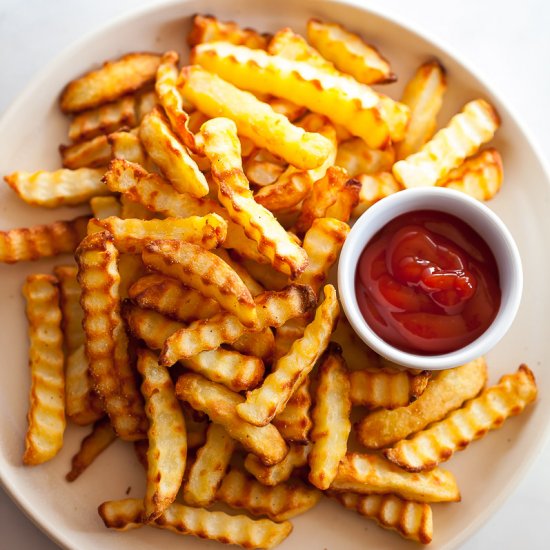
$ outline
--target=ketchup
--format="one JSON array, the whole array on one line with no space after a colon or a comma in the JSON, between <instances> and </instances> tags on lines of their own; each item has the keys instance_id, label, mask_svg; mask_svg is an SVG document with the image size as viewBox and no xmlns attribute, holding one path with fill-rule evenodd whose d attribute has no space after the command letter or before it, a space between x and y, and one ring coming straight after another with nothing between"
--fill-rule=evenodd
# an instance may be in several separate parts
<instances>
[{"instance_id":1,"label":"ketchup","mask_svg":"<svg viewBox=\"0 0 550 550\"><path fill-rule=\"evenodd\" d=\"M479 234L457 217L438 211L423 210L408 213L397 217L381 229L366 246L359 259L356 275L355 288L359 306L365 319L373 331L388 343L410 353L437 354L454 351L472 342L488 328L498 312L501 297L498 269L493 253Z\"/></svg>"}]
</instances>

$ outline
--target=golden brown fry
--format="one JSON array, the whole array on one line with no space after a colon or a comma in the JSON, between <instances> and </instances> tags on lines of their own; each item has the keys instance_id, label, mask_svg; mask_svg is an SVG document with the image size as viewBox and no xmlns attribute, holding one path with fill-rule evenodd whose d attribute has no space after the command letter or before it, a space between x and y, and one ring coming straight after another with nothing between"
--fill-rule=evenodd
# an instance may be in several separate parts
<instances>
[{"instance_id":1,"label":"golden brown fry","mask_svg":"<svg viewBox=\"0 0 550 550\"><path fill-rule=\"evenodd\" d=\"M56 266L53 273L59 282L60 299L59 302L62 314L62 325L64 345L68 355L84 344L85 335L82 327L83 311L80 305L80 300L81 290L77 280L77 270L76 266L68 265L63 266Z\"/></svg>"},{"instance_id":2,"label":"golden brown fry","mask_svg":"<svg viewBox=\"0 0 550 550\"><path fill-rule=\"evenodd\" d=\"M111 196L107 196L105 197L93 197L90 201L90 207L95 218L102 219L112 216L121 216L121 204L118 198Z\"/></svg>"},{"instance_id":3,"label":"golden brown fry","mask_svg":"<svg viewBox=\"0 0 550 550\"><path fill-rule=\"evenodd\" d=\"M205 445L197 451L196 459L190 469L184 486L183 499L188 504L199 507L206 507L214 501L217 490L222 481L236 445L236 441L230 437L223 426L213 423L208 426Z\"/></svg>"},{"instance_id":4,"label":"golden brown fry","mask_svg":"<svg viewBox=\"0 0 550 550\"><path fill-rule=\"evenodd\" d=\"M59 149L62 159L63 168L76 169L85 167L94 168L108 165L112 157L112 148L106 135L101 135L94 138L75 144L67 146L61 145Z\"/></svg>"},{"instance_id":5,"label":"golden brown fry","mask_svg":"<svg viewBox=\"0 0 550 550\"><path fill-rule=\"evenodd\" d=\"M231 347L242 354L257 357L263 361L270 361L271 359L274 348L274 336L272 331L268 326L262 330L258 332L247 331L240 337L231 344Z\"/></svg>"},{"instance_id":6,"label":"golden brown fry","mask_svg":"<svg viewBox=\"0 0 550 550\"><path fill-rule=\"evenodd\" d=\"M397 531L402 537L424 544L429 544L433 537L433 527L432 510L429 504L404 500L394 495L361 495L353 493L343 492L330 495L348 509L354 510L368 519L372 519L383 528Z\"/></svg>"},{"instance_id":7,"label":"golden brown fry","mask_svg":"<svg viewBox=\"0 0 550 550\"><path fill-rule=\"evenodd\" d=\"M525 365L521 365L516 373L503 376L498 384L484 390L480 396L468 402L461 408L455 411L443 420L432 425L427 429L418 433L409 439L400 441L393 447L384 451L384 455L391 461L407 471L415 472L430 470L453 456L454 452L462 450L473 441L482 437L490 430L500 428L507 418L521 413L525 407L536 399L537 389L533 373Z\"/></svg>"},{"instance_id":8,"label":"golden brown fry","mask_svg":"<svg viewBox=\"0 0 550 550\"><path fill-rule=\"evenodd\" d=\"M407 188L434 185L440 180L446 177L452 169L460 165L465 158L475 153L481 145L490 140L500 125L500 119L494 107L484 100L480 99L470 102L465 105L461 112L453 117L446 127L438 131L429 142L423 145L419 151L394 164L392 171L397 180Z\"/></svg>"},{"instance_id":9,"label":"golden brown fry","mask_svg":"<svg viewBox=\"0 0 550 550\"><path fill-rule=\"evenodd\" d=\"M351 430L350 414L351 410L350 387L347 368L342 355L342 349L338 344L330 343L318 372L318 384L316 389L315 404L312 413L313 426L311 432L310 438L313 444L308 460L310 471L308 478L311 483L321 490L326 490L335 478L340 461L346 454L348 437Z\"/></svg>"},{"instance_id":10,"label":"golden brown fry","mask_svg":"<svg viewBox=\"0 0 550 550\"><path fill-rule=\"evenodd\" d=\"M142 399L136 384L133 371L131 370L128 353L128 342L123 322L120 316L119 286L120 278L117 266L118 253L109 234L102 232L87 236L80 245L75 255L79 267L78 280L82 289L81 304L84 311L83 327L86 334L85 348L90 370L96 389L103 400L104 406L119 437L125 440L133 440L145 437L146 421Z\"/></svg>"},{"instance_id":11,"label":"golden brown fry","mask_svg":"<svg viewBox=\"0 0 550 550\"><path fill-rule=\"evenodd\" d=\"M390 145L383 149L370 149L361 138L353 138L339 143L336 159L334 164L343 168L347 171L350 177L354 177L360 174L372 174L390 170L395 160L395 152L393 146Z\"/></svg>"},{"instance_id":12,"label":"golden brown fry","mask_svg":"<svg viewBox=\"0 0 550 550\"><path fill-rule=\"evenodd\" d=\"M276 428L270 424L260 427L251 425L240 418L236 411L236 407L245 400L242 396L197 374L189 373L179 377L176 386L176 393L179 399L186 401L195 409L206 413L212 421L223 426L231 437L237 440L250 452L258 456L264 464L271 465L280 462L287 454L288 448Z\"/></svg>"},{"instance_id":13,"label":"golden brown fry","mask_svg":"<svg viewBox=\"0 0 550 550\"><path fill-rule=\"evenodd\" d=\"M116 435L107 416L102 419L97 421L94 425L91 432L82 440L79 451L72 457L71 464L71 470L66 474L65 479L70 482L75 481L112 442L116 440Z\"/></svg>"},{"instance_id":14,"label":"golden brown fry","mask_svg":"<svg viewBox=\"0 0 550 550\"><path fill-rule=\"evenodd\" d=\"M88 216L82 216L66 221L58 221L48 224L32 226L27 228L13 229L6 231L0 231L0 262L11 263L22 261L32 261L47 257L56 256L60 254L73 253L79 243L86 234L86 229L89 218Z\"/></svg>"},{"instance_id":15,"label":"golden brown fry","mask_svg":"<svg viewBox=\"0 0 550 550\"><path fill-rule=\"evenodd\" d=\"M284 409L289 399L314 367L315 363L327 346L339 314L339 305L336 295L336 291L332 285L327 285L324 289L325 299L317 309L314 320L306 328L303 337L295 342L288 354L277 361L271 372L260 387L247 393L246 402L237 406L237 411L240 417L257 426L262 426L267 424L279 413Z\"/></svg>"},{"instance_id":16,"label":"golden brown fry","mask_svg":"<svg viewBox=\"0 0 550 550\"><path fill-rule=\"evenodd\" d=\"M160 56L148 53L129 53L116 60L105 62L100 69L92 71L77 79L70 82L65 88L60 99L61 109L65 112L76 112L90 109L117 99L140 88L154 80L157 68L160 60Z\"/></svg>"},{"instance_id":17,"label":"golden brown fry","mask_svg":"<svg viewBox=\"0 0 550 550\"><path fill-rule=\"evenodd\" d=\"M144 116L150 113L158 104L157 100L157 96L154 90L147 90L149 91L144 91L138 94L136 101L135 107L136 111L137 123L139 123L143 120Z\"/></svg>"},{"instance_id":18,"label":"golden brown fry","mask_svg":"<svg viewBox=\"0 0 550 550\"><path fill-rule=\"evenodd\" d=\"M182 410L174 392L174 386L167 369L159 365L155 354L148 350L138 349L137 367L143 379L141 389L145 402L145 410L149 422L148 437L149 445L147 455L147 486L144 501L144 510L143 521L149 523L161 515L175 499L181 485L185 469L187 452L186 428Z\"/></svg>"},{"instance_id":19,"label":"golden brown fry","mask_svg":"<svg viewBox=\"0 0 550 550\"><path fill-rule=\"evenodd\" d=\"M137 129L130 131L120 131L112 133L107 136L111 147L113 159L122 159L144 165L148 164L147 163L146 155L138 135Z\"/></svg>"},{"instance_id":20,"label":"golden brown fry","mask_svg":"<svg viewBox=\"0 0 550 550\"><path fill-rule=\"evenodd\" d=\"M117 216L124 220L131 219L151 220L152 219L165 219L160 215L156 215L145 206L137 202L135 202L129 199L123 194L120 198L121 206L119 215Z\"/></svg>"},{"instance_id":21,"label":"golden brown fry","mask_svg":"<svg viewBox=\"0 0 550 550\"><path fill-rule=\"evenodd\" d=\"M28 332L30 341L29 360L31 381L29 399L29 407L27 416L28 426L25 438L25 449L22 462L27 465L36 465L48 461L58 453L63 443L63 436L66 424L64 398L63 349L63 335L61 329L61 311L58 304L59 300L58 283L57 279L50 275L34 274L28 276L22 290L26 301L26 313L29 325Z\"/></svg>"},{"instance_id":22,"label":"golden brown fry","mask_svg":"<svg viewBox=\"0 0 550 550\"><path fill-rule=\"evenodd\" d=\"M325 216L334 218L341 221L346 222L350 219L353 211L359 202L360 192L362 187L359 181L355 179L349 179L345 184L341 191L338 195L334 204L327 208Z\"/></svg>"},{"instance_id":23,"label":"golden brown fry","mask_svg":"<svg viewBox=\"0 0 550 550\"><path fill-rule=\"evenodd\" d=\"M390 411L384 410L375 411L369 414L356 425L358 440L365 446L372 449L378 449L391 445L413 433L421 430L431 423L442 419L451 411L460 407L465 401L474 397L479 393L485 384L487 377L487 367L484 359L480 358L458 368L442 371L431 379L422 395L415 401L407 406Z\"/></svg>"},{"instance_id":24,"label":"golden brown fry","mask_svg":"<svg viewBox=\"0 0 550 550\"><path fill-rule=\"evenodd\" d=\"M337 491L353 492L363 494L394 494L404 499L419 502L455 502L460 501L460 493L452 472L437 468L429 472L415 473L406 472L380 456L354 453L348 453L340 463L336 477L330 488Z\"/></svg>"},{"instance_id":25,"label":"golden brown fry","mask_svg":"<svg viewBox=\"0 0 550 550\"><path fill-rule=\"evenodd\" d=\"M402 189L400 185L396 180L391 172L379 172L381 173L370 175L359 175L357 179L361 185L359 196L359 201L352 212L352 216L356 218L362 214L371 206L379 200Z\"/></svg>"},{"instance_id":26,"label":"golden brown fry","mask_svg":"<svg viewBox=\"0 0 550 550\"><path fill-rule=\"evenodd\" d=\"M120 300L125 300L128 296L128 290L135 282L147 274L147 271L143 263L139 254L120 254L118 262L118 267L120 278L119 290Z\"/></svg>"},{"instance_id":27,"label":"golden brown fry","mask_svg":"<svg viewBox=\"0 0 550 550\"><path fill-rule=\"evenodd\" d=\"M226 474L216 495L217 500L234 508L246 510L253 515L264 515L277 522L286 520L301 514L315 506L321 498L321 492L309 487L297 480L282 483L274 487L263 485L247 474L237 469L233 468Z\"/></svg>"},{"instance_id":28,"label":"golden brown fry","mask_svg":"<svg viewBox=\"0 0 550 550\"><path fill-rule=\"evenodd\" d=\"M224 261L237 273L249 290L254 298L266 290L259 282L255 280L245 267L242 262L232 258L225 249L219 248L213 252Z\"/></svg>"},{"instance_id":29,"label":"golden brown fry","mask_svg":"<svg viewBox=\"0 0 550 550\"><path fill-rule=\"evenodd\" d=\"M273 418L273 424L281 434L285 441L297 443L301 445L307 444L312 422L310 414L310 409L312 402L310 391L310 381L308 376L294 393L283 410Z\"/></svg>"},{"instance_id":30,"label":"golden brown fry","mask_svg":"<svg viewBox=\"0 0 550 550\"><path fill-rule=\"evenodd\" d=\"M104 170L88 168L80 168L75 170L60 169L53 172L39 171L33 173L27 172L16 172L3 177L6 182L23 200L29 204L53 208L66 205L76 205L89 201L92 197L111 194L109 190L102 181Z\"/></svg>"}]
</instances>

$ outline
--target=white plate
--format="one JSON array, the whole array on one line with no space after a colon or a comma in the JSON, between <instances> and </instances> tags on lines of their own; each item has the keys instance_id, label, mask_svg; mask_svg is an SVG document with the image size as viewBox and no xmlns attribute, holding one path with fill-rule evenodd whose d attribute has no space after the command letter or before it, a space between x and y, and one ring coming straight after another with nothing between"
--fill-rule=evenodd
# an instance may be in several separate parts
<instances>
[{"instance_id":1,"label":"white plate","mask_svg":"<svg viewBox=\"0 0 550 550\"><path fill-rule=\"evenodd\" d=\"M131 50L164 50L170 48L181 50L192 13L211 13L268 31L287 25L301 32L308 17L313 16L336 20L364 34L389 57L402 82L386 89L397 98L402 84L421 61L436 54L449 71L449 88L440 120L445 121L468 100L478 96L488 97L497 107L504 122L494 143L503 155L506 175L503 190L489 205L504 219L517 241L524 263L526 293L514 326L498 347L488 356L492 382L524 361L534 369L543 398L520 417L508 421L504 427L455 457L445 466L456 474L462 494L462 504L434 505L434 548L455 548L483 523L511 492L544 442L550 420L550 401L544 398L550 386L550 375L540 364L549 352L544 321L550 294L544 279L550 268L548 256L541 256L550 227L546 216L550 195L549 179L522 129L494 94L449 53L402 25L356 7L320 1L273 0L261 2L246 0L228 2L203 0L165 4L123 18L80 41L36 78L0 122L0 173L58 167L57 145L66 140L67 121L58 112L57 95L65 82L101 61ZM0 337L4 368L0 390L0 473L3 485L23 509L60 545L75 549L100 548L171 549L185 544L187 548L219 548L219 545L145 528L122 534L106 531L99 519L95 508L104 500L123 497L130 488L130 497L143 494L143 473L130 448L119 442L106 451L82 477L71 485L63 480L84 430L69 429L62 453L47 465L25 469L21 464L26 417L28 384L26 327L20 289L26 274L51 268L55 261L43 263L0 267L2 307L0 321L5 328ZM364 548L409 548L413 545L328 501L294 521L295 531L280 548ZM0 227L4 229L75 215L75 209L52 212L25 206L7 188L0 188Z\"/></svg>"}]
</instances>

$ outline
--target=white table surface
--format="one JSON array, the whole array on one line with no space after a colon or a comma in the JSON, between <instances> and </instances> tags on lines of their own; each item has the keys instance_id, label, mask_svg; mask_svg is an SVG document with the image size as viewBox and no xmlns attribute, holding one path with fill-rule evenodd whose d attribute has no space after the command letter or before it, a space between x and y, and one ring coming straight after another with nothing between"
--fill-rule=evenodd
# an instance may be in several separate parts
<instances>
[{"instance_id":1,"label":"white table surface","mask_svg":"<svg viewBox=\"0 0 550 550\"><path fill-rule=\"evenodd\" d=\"M495 87L526 126L539 145L544 156L550 158L550 141L547 134L550 121L550 2L543 0L464 0L460 1L422 0L368 0L363 3L391 13L396 13L430 35L447 43L481 74L487 83ZM154 0L0 0L0 114L8 107L37 71L85 32L96 28L111 18L140 6L154 4ZM491 519L463 546L464 550L484 550L489 548L542 550L550 548L547 525L550 508L550 443L547 443L534 465L513 494ZM38 530L17 508L0 488L0 549L54 550L58 547Z\"/></svg>"}]
</instances>

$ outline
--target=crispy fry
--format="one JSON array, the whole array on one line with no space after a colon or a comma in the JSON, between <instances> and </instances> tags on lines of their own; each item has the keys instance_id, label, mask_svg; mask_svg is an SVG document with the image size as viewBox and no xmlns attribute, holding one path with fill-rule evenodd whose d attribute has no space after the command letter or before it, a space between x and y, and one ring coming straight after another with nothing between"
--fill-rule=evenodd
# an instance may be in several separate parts
<instances>
[{"instance_id":1,"label":"crispy fry","mask_svg":"<svg viewBox=\"0 0 550 550\"><path fill-rule=\"evenodd\" d=\"M314 320L305 329L304 336L293 344L291 350L274 365L271 374L267 376L262 385L255 390L248 392L246 402L237 406L237 411L240 417L254 425L261 426L268 424L279 413L284 409L289 399L314 367L316 361L325 350L337 320L339 312L339 306L334 287L328 284L324 289L325 298L323 302L317 309Z\"/></svg>"},{"instance_id":2,"label":"crispy fry","mask_svg":"<svg viewBox=\"0 0 550 550\"><path fill-rule=\"evenodd\" d=\"M475 153L481 145L490 140L500 125L500 119L494 108L486 101L479 99L465 105L461 112L453 117L447 126L436 133L430 141L423 145L419 151L394 164L392 171L397 180L407 188L434 185L440 180L446 177L452 169L460 165L465 158Z\"/></svg>"},{"instance_id":3,"label":"crispy fry","mask_svg":"<svg viewBox=\"0 0 550 550\"><path fill-rule=\"evenodd\" d=\"M354 209L359 202L360 191L362 186L358 180L354 179L349 179L345 184L340 193L338 193L336 200L333 205L329 206L326 211L326 216L331 217L344 222L347 222L350 218Z\"/></svg>"},{"instance_id":4,"label":"crispy fry","mask_svg":"<svg viewBox=\"0 0 550 550\"><path fill-rule=\"evenodd\" d=\"M62 159L63 168L76 169L85 167L94 168L107 166L112 157L112 148L106 135L100 135L92 139L68 146L61 145L59 149Z\"/></svg>"},{"instance_id":5,"label":"crispy fry","mask_svg":"<svg viewBox=\"0 0 550 550\"><path fill-rule=\"evenodd\" d=\"M429 544L433 537L433 526L432 511L430 505L426 503L421 503L404 500L394 495L362 495L344 492L331 495L347 509L354 510L368 519L372 519L383 528L397 531L402 537L424 544Z\"/></svg>"},{"instance_id":6,"label":"crispy fry","mask_svg":"<svg viewBox=\"0 0 550 550\"><path fill-rule=\"evenodd\" d=\"M95 218L102 219L112 216L121 216L121 204L118 198L111 196L106 196L104 197L93 197L90 201L90 207Z\"/></svg>"},{"instance_id":7,"label":"crispy fry","mask_svg":"<svg viewBox=\"0 0 550 550\"><path fill-rule=\"evenodd\" d=\"M94 108L98 106L118 99L126 94L133 92L154 80L160 58L157 54L141 53L129 53L114 61L106 61L100 69L92 71L77 79L70 82L65 88L60 99L61 109L65 112L76 112Z\"/></svg>"},{"instance_id":8,"label":"crispy fry","mask_svg":"<svg viewBox=\"0 0 550 550\"><path fill-rule=\"evenodd\" d=\"M309 487L297 480L282 483L274 487L263 485L247 474L237 469L233 468L226 474L216 495L216 499L234 508L246 510L253 515L264 515L277 522L286 520L301 514L315 506L321 498L321 492Z\"/></svg>"},{"instance_id":9,"label":"crispy fry","mask_svg":"<svg viewBox=\"0 0 550 550\"><path fill-rule=\"evenodd\" d=\"M137 202L135 202L129 199L123 194L120 198L121 205L119 217L124 220L131 219L149 220L156 219L164 219L163 216L157 216L145 206Z\"/></svg>"},{"instance_id":10,"label":"crispy fry","mask_svg":"<svg viewBox=\"0 0 550 550\"><path fill-rule=\"evenodd\" d=\"M198 420L194 417L197 413L191 410L190 412L185 410L185 407L182 407L186 424L187 438L188 449L195 449L205 444L207 430L210 425L208 418L205 414L203 419Z\"/></svg>"},{"instance_id":11,"label":"crispy fry","mask_svg":"<svg viewBox=\"0 0 550 550\"><path fill-rule=\"evenodd\" d=\"M298 443L302 445L307 444L309 434L312 424L310 413L310 409L312 401L310 394L310 382L308 376L294 393L283 410L273 418L272 423L278 430L286 441L291 442Z\"/></svg>"},{"instance_id":12,"label":"crispy fry","mask_svg":"<svg viewBox=\"0 0 550 550\"><path fill-rule=\"evenodd\" d=\"M22 462L27 465L36 465L48 461L58 453L63 443L63 436L66 424L64 398L63 351L63 335L61 329L61 311L58 304L59 300L58 283L57 279L50 275L34 274L28 276L22 290L26 301L26 313L29 325L28 333L30 341L29 360L31 382L29 398L29 407L27 416L28 424L25 440L25 450Z\"/></svg>"},{"instance_id":13,"label":"crispy fry","mask_svg":"<svg viewBox=\"0 0 550 550\"><path fill-rule=\"evenodd\" d=\"M356 218L362 214L377 201L389 195L401 190L401 186L395 179L391 172L379 172L381 173L370 175L359 175L357 179L361 185L359 196L359 201L352 212L352 216Z\"/></svg>"},{"instance_id":14,"label":"crispy fry","mask_svg":"<svg viewBox=\"0 0 550 550\"><path fill-rule=\"evenodd\" d=\"M343 168L347 171L350 177L354 177L360 174L372 174L390 170L395 160L395 152L393 146L388 146L383 149L370 149L361 138L352 138L339 144L336 159L334 164Z\"/></svg>"},{"instance_id":15,"label":"crispy fry","mask_svg":"<svg viewBox=\"0 0 550 550\"><path fill-rule=\"evenodd\" d=\"M246 269L254 278L256 280L260 282L264 288L268 288L272 290L282 290L291 284L289 277L286 275L268 265L247 259L243 259L242 262Z\"/></svg>"},{"instance_id":16,"label":"crispy fry","mask_svg":"<svg viewBox=\"0 0 550 550\"><path fill-rule=\"evenodd\" d=\"M499 428L507 418L521 413L527 405L536 399L537 389L533 373L525 365L521 365L516 373L503 376L498 384L483 391L480 396L470 401L441 421L433 424L427 429L416 434L410 439L400 441L393 447L384 451L384 455L391 461L407 471L415 472L430 470L453 456L454 452L462 450L473 441L482 437L490 430Z\"/></svg>"},{"instance_id":17,"label":"crispy fry","mask_svg":"<svg viewBox=\"0 0 550 550\"><path fill-rule=\"evenodd\" d=\"M249 290L252 296L255 297L264 292L265 288L250 274L243 263L235 259L233 259L225 249L219 248L213 252L220 257L224 261L237 273Z\"/></svg>"},{"instance_id":18,"label":"crispy fry","mask_svg":"<svg viewBox=\"0 0 550 550\"><path fill-rule=\"evenodd\" d=\"M340 345L332 343L327 350L318 372L318 382L315 399L315 406L312 412L313 425L310 437L313 444L308 460L310 468L309 481L319 489L324 490L328 488L336 476L340 461L346 454L348 437L351 430L350 414L351 410L350 387L347 369Z\"/></svg>"},{"instance_id":19,"label":"crispy fry","mask_svg":"<svg viewBox=\"0 0 550 550\"><path fill-rule=\"evenodd\" d=\"M95 388L103 400L104 406L119 437L125 440L141 439L145 436L146 422L142 399L136 384L133 372L130 367L128 352L128 341L120 314L119 291L120 276L117 267L118 253L108 233L102 232L87 236L80 245L75 255L79 267L78 281L82 289L81 304L84 311L83 327L86 334L85 350Z\"/></svg>"},{"instance_id":20,"label":"crispy fry","mask_svg":"<svg viewBox=\"0 0 550 550\"><path fill-rule=\"evenodd\" d=\"M115 159L123 159L132 162L138 163L145 166L147 163L146 155L140 140L137 134L137 128L132 131L120 131L112 133L107 136L112 150L112 157Z\"/></svg>"},{"instance_id":21,"label":"crispy fry","mask_svg":"<svg viewBox=\"0 0 550 550\"><path fill-rule=\"evenodd\" d=\"M82 440L79 451L72 457L71 464L71 470L65 476L66 480L70 482L75 481L112 442L116 440L116 435L107 416L102 419L97 421L94 425L91 432Z\"/></svg>"},{"instance_id":22,"label":"crispy fry","mask_svg":"<svg viewBox=\"0 0 550 550\"><path fill-rule=\"evenodd\" d=\"M452 472L437 468L429 472L415 473L405 472L384 458L377 455L370 455L354 453L348 453L340 463L336 477L330 488L337 491L349 491L362 494L394 494L404 499L419 502L455 502L460 501L460 493Z\"/></svg>"},{"instance_id":23,"label":"crispy fry","mask_svg":"<svg viewBox=\"0 0 550 550\"><path fill-rule=\"evenodd\" d=\"M143 522L149 523L161 515L175 499L181 485L185 469L187 452L186 427L182 411L174 392L174 386L167 370L158 364L157 357L149 350L139 349L137 367L143 379L141 390L145 400L145 410L149 422L148 437L149 445L147 455L147 485L144 506Z\"/></svg>"},{"instance_id":24,"label":"crispy fry","mask_svg":"<svg viewBox=\"0 0 550 550\"><path fill-rule=\"evenodd\" d=\"M188 504L199 507L206 507L214 501L218 487L221 483L236 445L235 440L230 437L223 426L211 423L208 428L206 436L206 443L197 452L196 458L188 473L187 480L184 486L183 499Z\"/></svg>"},{"instance_id":25,"label":"crispy fry","mask_svg":"<svg viewBox=\"0 0 550 550\"><path fill-rule=\"evenodd\" d=\"M441 108L443 97L447 87L444 67L436 59L425 63L420 66L413 77L406 85L401 102L409 106L411 117L404 139L396 145L397 160L403 159L416 152L431 138L435 131L437 116Z\"/></svg>"},{"instance_id":26,"label":"crispy fry","mask_svg":"<svg viewBox=\"0 0 550 550\"><path fill-rule=\"evenodd\" d=\"M9 263L24 261L31 261L67 253L73 253L79 243L86 234L86 228L89 219L86 215L66 221L57 221L50 224L38 225L26 228L14 229L6 231L0 231L0 262Z\"/></svg>"},{"instance_id":27,"label":"crispy fry","mask_svg":"<svg viewBox=\"0 0 550 550\"><path fill-rule=\"evenodd\" d=\"M446 370L439 373L429 382L425 390L417 400L405 407L401 407L392 411L382 410L372 412L356 425L358 440L365 446L372 449L378 449L391 445L413 433L421 430L431 423L442 419L451 411L460 407L465 401L474 397L482 390L487 378L487 368L484 359L480 358L455 369Z\"/></svg>"},{"instance_id":28,"label":"crispy fry","mask_svg":"<svg viewBox=\"0 0 550 550\"><path fill-rule=\"evenodd\" d=\"M186 401L195 409L206 413L212 421L223 426L231 437L237 440L250 452L258 456L265 465L271 465L280 462L287 454L288 448L276 428L270 424L260 427L251 425L240 418L236 411L236 407L245 400L242 396L229 390L223 386L209 381L201 376L190 373L179 377L176 386L176 393L179 399Z\"/></svg>"},{"instance_id":29,"label":"crispy fry","mask_svg":"<svg viewBox=\"0 0 550 550\"><path fill-rule=\"evenodd\" d=\"M88 168L80 168L75 170L61 169L53 172L39 171L33 173L27 172L16 172L3 177L6 182L23 200L29 204L53 208L65 205L76 205L86 202L95 196L110 195L109 190L102 181L104 170Z\"/></svg>"}]
</instances>

